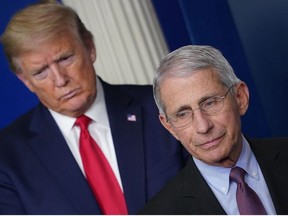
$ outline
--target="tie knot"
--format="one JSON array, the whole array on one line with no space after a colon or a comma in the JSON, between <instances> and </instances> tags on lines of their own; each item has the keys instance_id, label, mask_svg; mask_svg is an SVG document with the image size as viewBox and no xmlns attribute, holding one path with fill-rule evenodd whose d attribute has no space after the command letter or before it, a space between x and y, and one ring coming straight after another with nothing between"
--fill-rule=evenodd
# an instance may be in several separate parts
<instances>
[{"instance_id":1,"label":"tie knot","mask_svg":"<svg viewBox=\"0 0 288 216\"><path fill-rule=\"evenodd\" d=\"M230 174L230 179L236 182L237 183L242 183L244 182L245 170L239 167L235 167L231 169Z\"/></svg>"},{"instance_id":2,"label":"tie knot","mask_svg":"<svg viewBox=\"0 0 288 216\"><path fill-rule=\"evenodd\" d=\"M79 116L76 120L75 125L79 126L81 129L87 129L88 126L91 121L92 120L88 117L84 115Z\"/></svg>"}]
</instances>

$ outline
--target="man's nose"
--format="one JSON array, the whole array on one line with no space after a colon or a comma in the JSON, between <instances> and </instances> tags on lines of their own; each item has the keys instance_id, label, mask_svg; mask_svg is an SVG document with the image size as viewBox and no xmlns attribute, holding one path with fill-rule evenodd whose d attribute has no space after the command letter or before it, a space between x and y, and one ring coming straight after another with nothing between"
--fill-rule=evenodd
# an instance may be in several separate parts
<instances>
[{"instance_id":1,"label":"man's nose","mask_svg":"<svg viewBox=\"0 0 288 216\"><path fill-rule=\"evenodd\" d=\"M67 73L65 69L62 68L57 64L56 63L50 66L52 67L50 68L52 73L53 79L56 87L62 87L66 85L69 80L68 79Z\"/></svg>"},{"instance_id":2,"label":"man's nose","mask_svg":"<svg viewBox=\"0 0 288 216\"><path fill-rule=\"evenodd\" d=\"M210 117L206 115L200 110L202 109L197 109L193 110L193 126L196 130L196 132L200 134L204 134L208 132L211 128L212 127L212 123L209 118Z\"/></svg>"}]
</instances>

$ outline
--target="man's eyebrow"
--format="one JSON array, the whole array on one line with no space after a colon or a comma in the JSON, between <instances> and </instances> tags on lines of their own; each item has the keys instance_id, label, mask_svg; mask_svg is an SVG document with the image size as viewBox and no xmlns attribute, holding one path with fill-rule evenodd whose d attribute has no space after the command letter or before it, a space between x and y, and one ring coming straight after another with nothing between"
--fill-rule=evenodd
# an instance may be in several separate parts
<instances>
[{"instance_id":1,"label":"man's eyebrow","mask_svg":"<svg viewBox=\"0 0 288 216\"><path fill-rule=\"evenodd\" d=\"M30 73L33 75L34 74L46 69L49 67L47 64L43 64L45 65L42 65L39 67L32 69Z\"/></svg>"},{"instance_id":2,"label":"man's eyebrow","mask_svg":"<svg viewBox=\"0 0 288 216\"><path fill-rule=\"evenodd\" d=\"M173 111L173 114L171 115L173 115L182 111L187 110L192 110L196 108L198 107L196 107L194 108L189 105L184 105L179 107L178 107L174 113ZM197 105L198 103L198 106L202 103L208 99L212 98L218 95L216 93L212 93L214 94L204 96L198 100Z\"/></svg>"},{"instance_id":3,"label":"man's eyebrow","mask_svg":"<svg viewBox=\"0 0 288 216\"><path fill-rule=\"evenodd\" d=\"M214 95L205 96L200 99L198 103L199 105L205 101L218 95L216 94L212 94Z\"/></svg>"},{"instance_id":4,"label":"man's eyebrow","mask_svg":"<svg viewBox=\"0 0 288 216\"><path fill-rule=\"evenodd\" d=\"M216 96L220 96L220 94L213 92L211 93L210 93L205 96L204 96L198 100L198 105L199 105L208 99L212 98Z\"/></svg>"},{"instance_id":5,"label":"man's eyebrow","mask_svg":"<svg viewBox=\"0 0 288 216\"><path fill-rule=\"evenodd\" d=\"M192 110L192 107L188 105L185 105L178 107L176 111L171 115L173 115L182 111L187 110Z\"/></svg>"},{"instance_id":6,"label":"man's eyebrow","mask_svg":"<svg viewBox=\"0 0 288 216\"><path fill-rule=\"evenodd\" d=\"M60 54L56 56L55 57L53 60L53 62L57 62L62 59L70 56L74 54L75 53L71 50L65 50L67 51L63 52Z\"/></svg>"}]
</instances>

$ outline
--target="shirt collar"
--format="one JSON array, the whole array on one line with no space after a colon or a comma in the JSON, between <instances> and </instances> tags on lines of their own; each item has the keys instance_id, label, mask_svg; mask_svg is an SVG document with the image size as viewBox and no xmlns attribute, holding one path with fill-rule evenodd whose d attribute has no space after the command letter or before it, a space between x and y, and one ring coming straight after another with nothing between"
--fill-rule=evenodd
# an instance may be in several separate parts
<instances>
[{"instance_id":1,"label":"shirt collar","mask_svg":"<svg viewBox=\"0 0 288 216\"><path fill-rule=\"evenodd\" d=\"M98 77L97 78L97 95L96 99L91 106L86 112L85 115L92 119L94 121L98 124L106 128L109 128L109 121L106 106L104 95L104 92L102 84ZM72 129L75 123L76 119L77 118L70 117L56 112L50 109L49 110L63 134L67 136Z\"/></svg>"},{"instance_id":2,"label":"shirt collar","mask_svg":"<svg viewBox=\"0 0 288 216\"><path fill-rule=\"evenodd\" d=\"M213 187L222 193L226 195L228 195L227 194L229 190L229 177L231 168L227 168L218 166L212 166L205 163L193 157L193 159L200 172L209 185ZM254 178L259 179L259 174L256 160L248 143L244 136L242 134L243 145L241 153L237 162L236 165L244 169L248 174L249 175ZM213 176L213 178L210 177Z\"/></svg>"},{"instance_id":3,"label":"shirt collar","mask_svg":"<svg viewBox=\"0 0 288 216\"><path fill-rule=\"evenodd\" d=\"M239 158L237 162L236 166L243 168L247 173L248 175L257 180L259 180L260 179L259 174L257 162L249 144L248 145L248 141L243 137L243 148Z\"/></svg>"},{"instance_id":4,"label":"shirt collar","mask_svg":"<svg viewBox=\"0 0 288 216\"><path fill-rule=\"evenodd\" d=\"M96 99L92 105L87 111L85 114L98 124L106 128L109 128L109 123L108 114L107 112L105 100L103 87L101 82L100 81L98 77L97 80L97 95Z\"/></svg>"}]
</instances>

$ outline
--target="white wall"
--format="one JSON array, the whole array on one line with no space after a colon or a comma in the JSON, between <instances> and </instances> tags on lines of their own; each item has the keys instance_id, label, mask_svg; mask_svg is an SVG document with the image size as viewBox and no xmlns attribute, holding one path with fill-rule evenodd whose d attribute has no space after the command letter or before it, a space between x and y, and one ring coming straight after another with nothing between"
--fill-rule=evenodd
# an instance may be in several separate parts
<instances>
[{"instance_id":1,"label":"white wall","mask_svg":"<svg viewBox=\"0 0 288 216\"><path fill-rule=\"evenodd\" d=\"M63 3L75 9L86 26L94 35L97 52L97 60L95 64L96 73L109 83L120 84L151 84L155 69L158 65L161 58L168 50L168 49L159 24L152 4L150 0L62 0Z\"/></svg>"}]
</instances>

